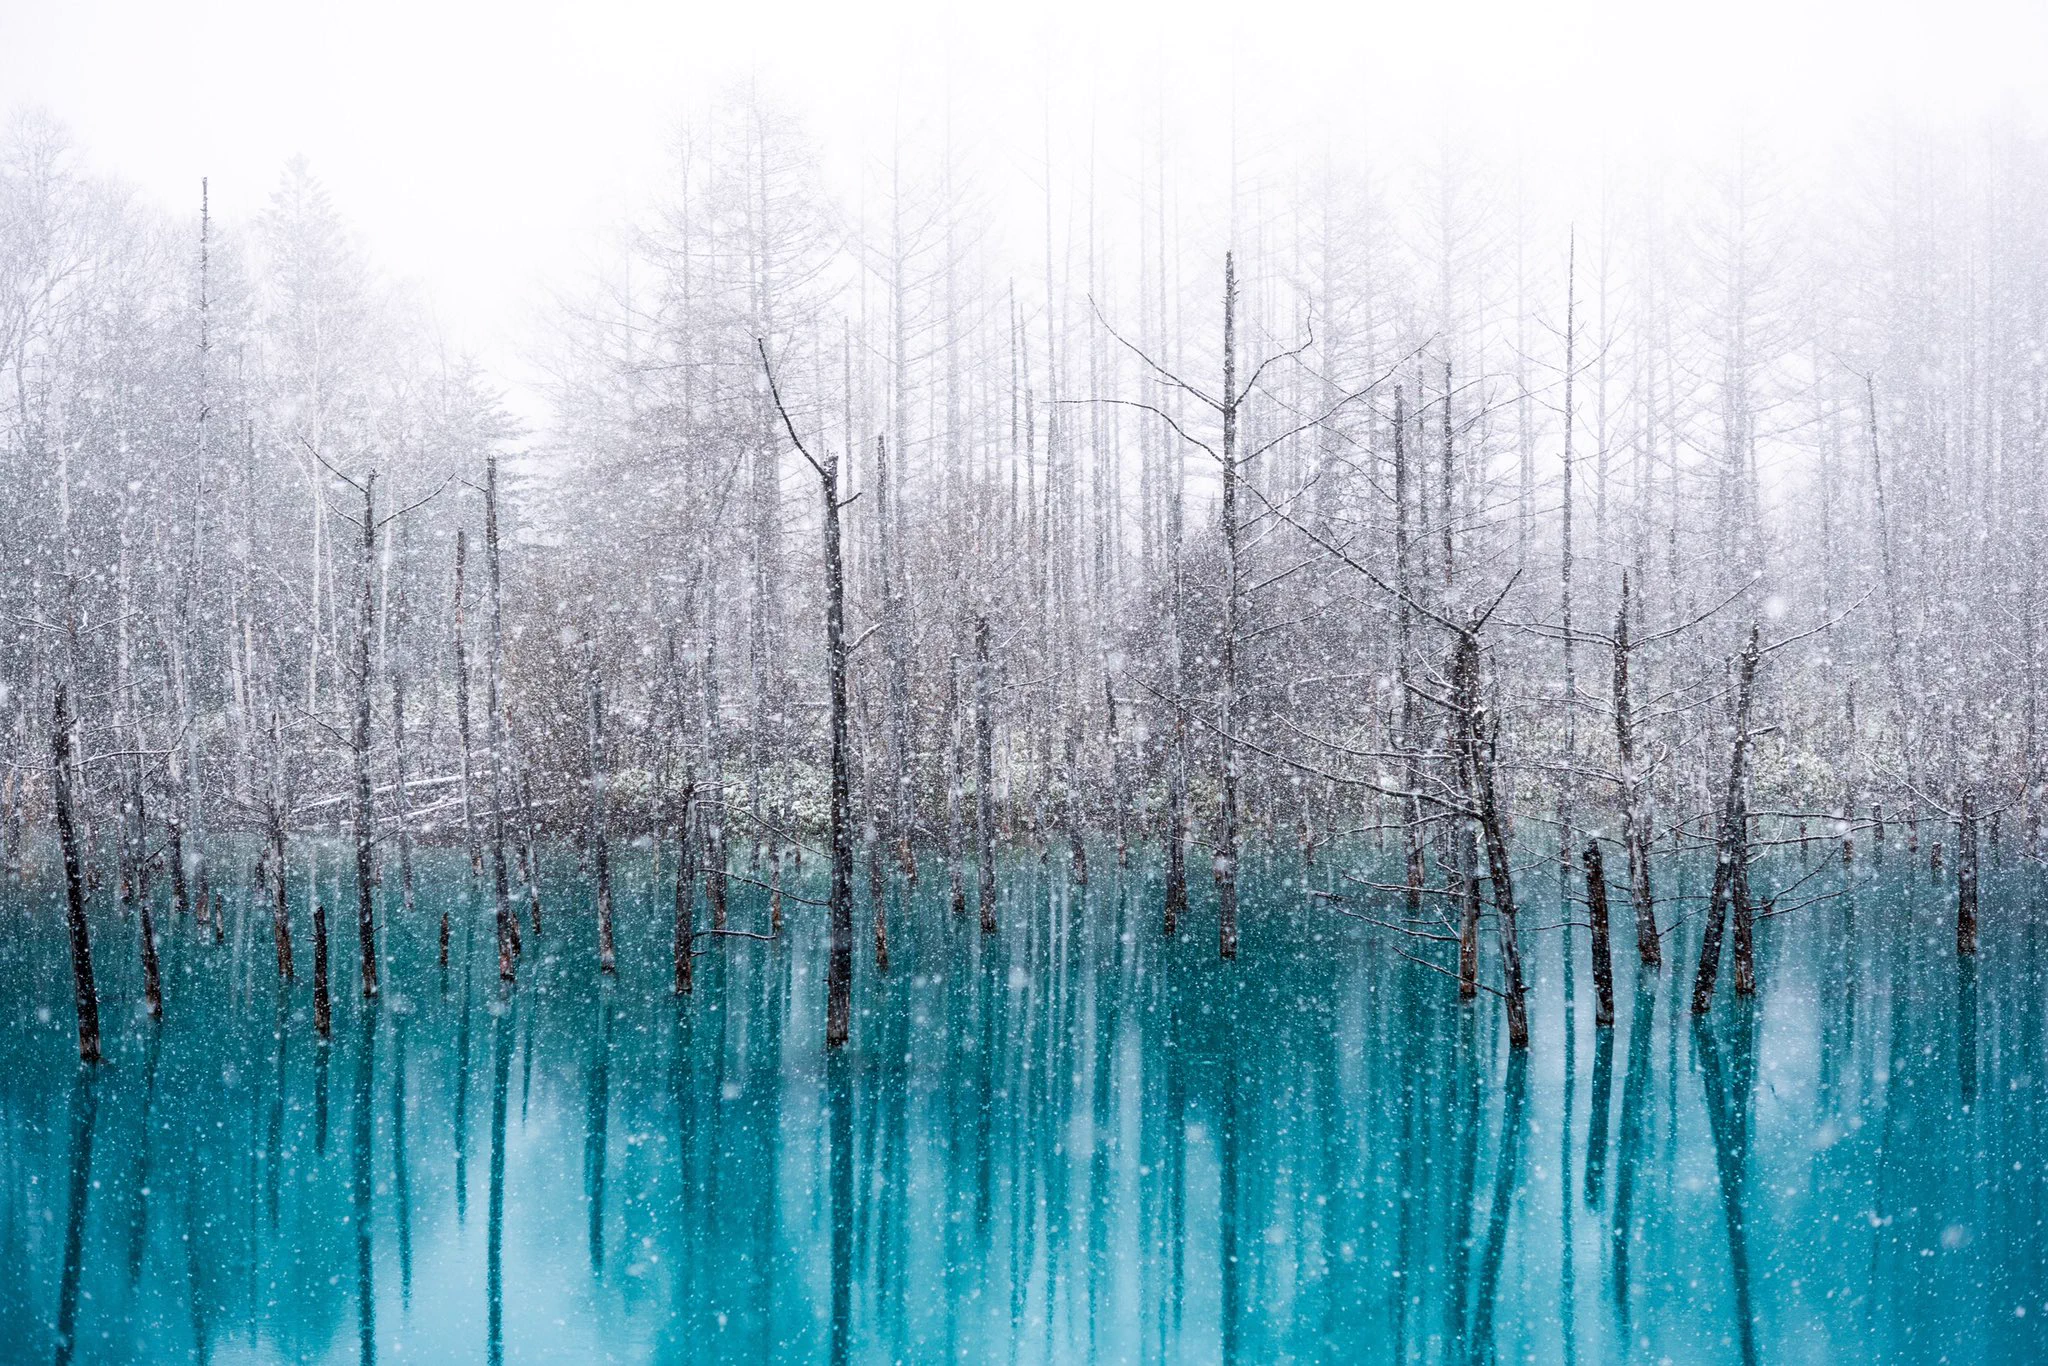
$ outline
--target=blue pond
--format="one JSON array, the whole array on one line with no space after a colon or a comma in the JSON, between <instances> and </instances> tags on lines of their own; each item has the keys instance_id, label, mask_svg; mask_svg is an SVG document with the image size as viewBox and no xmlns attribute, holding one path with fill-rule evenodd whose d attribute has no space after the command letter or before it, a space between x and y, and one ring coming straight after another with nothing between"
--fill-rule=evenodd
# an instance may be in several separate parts
<instances>
[{"instance_id":1,"label":"blue pond","mask_svg":"<svg viewBox=\"0 0 2048 1366\"><path fill-rule=\"evenodd\" d=\"M1159 936L1157 868L1098 857L1086 888L1031 858L1005 864L998 937L949 916L939 867L892 908L893 970L877 976L862 942L852 1048L825 1055L821 912L793 901L784 941L722 940L700 958L694 995L669 994L669 896L644 849L622 860L618 979L600 979L583 882L565 855L514 991L500 993L487 906L457 859L430 855L416 912L385 890L385 997L367 1009L339 944L333 1042L315 1039L308 976L280 990L265 917L241 894L219 946L162 912L166 1013L160 1026L141 1017L136 922L99 897L93 911L110 1061L79 1069L66 949L54 886L10 888L0 909L0 1361L1271 1362L1285 1361L2014 1362L2048 1359L2048 956L2038 872L2000 865L1987 876L1982 953L1957 961L1950 886L1900 852L1846 869L1774 853L1758 882L1843 892L1760 926L1760 994L1695 1023L1686 1006L1698 929L1680 919L1664 973L1639 976L1619 934L1616 1028L1596 1030L1586 939L1549 868L1528 875L1534 1046L1511 1056L1496 1002L1460 1005L1452 981L1405 956L1438 950L1341 917L1301 888L1331 874L1277 853L1246 869L1246 944L1235 964L1220 963L1202 901L1177 941ZM294 917L310 936L309 887L333 905L353 902L339 847L308 844L295 861ZM765 928L760 891L735 885L735 923ZM455 924L449 969L435 962L441 908Z\"/></svg>"}]
</instances>

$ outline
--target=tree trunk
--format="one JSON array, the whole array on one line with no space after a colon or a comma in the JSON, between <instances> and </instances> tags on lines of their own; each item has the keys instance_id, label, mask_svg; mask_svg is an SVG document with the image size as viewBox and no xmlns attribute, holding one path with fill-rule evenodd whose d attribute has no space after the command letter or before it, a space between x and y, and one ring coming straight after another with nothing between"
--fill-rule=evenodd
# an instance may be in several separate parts
<instances>
[{"instance_id":1,"label":"tree trunk","mask_svg":"<svg viewBox=\"0 0 2048 1366\"><path fill-rule=\"evenodd\" d=\"M1071 875L1076 885L1086 887L1088 872L1085 838L1086 807L1082 797L1082 778L1080 760L1082 728L1081 709L1077 700L1070 695L1067 701L1068 717L1065 760L1066 780L1063 804L1063 819L1068 831Z\"/></svg>"},{"instance_id":2,"label":"tree trunk","mask_svg":"<svg viewBox=\"0 0 2048 1366\"><path fill-rule=\"evenodd\" d=\"M1959 827L1957 870L1958 901L1956 931L1957 953L1962 956L1975 955L1978 943L1978 893L1979 871L1976 799L1973 792L1967 790L1962 794Z\"/></svg>"},{"instance_id":3,"label":"tree trunk","mask_svg":"<svg viewBox=\"0 0 2048 1366\"><path fill-rule=\"evenodd\" d=\"M820 476L826 588L826 631L831 763L830 827L832 866L828 905L830 940L828 961L826 1043L828 1050L841 1047L849 1040L851 1007L853 879L850 815L847 650L844 634L844 577L837 458L829 455L822 463L810 456L781 400L769 362L764 338L756 341L770 395L792 442Z\"/></svg>"},{"instance_id":4,"label":"tree trunk","mask_svg":"<svg viewBox=\"0 0 2048 1366\"><path fill-rule=\"evenodd\" d=\"M1613 973L1610 942L1609 909L1602 853L1597 840L1589 840L1582 852L1591 932L1592 965L1596 992L1596 1026L1610 1029L1614 1022Z\"/></svg>"},{"instance_id":5,"label":"tree trunk","mask_svg":"<svg viewBox=\"0 0 2048 1366\"><path fill-rule=\"evenodd\" d=\"M376 524L373 494L376 476L372 471L363 485L363 506L359 562L360 590L354 659L355 705L351 745L354 770L354 846L357 889L361 988L364 998L376 998L379 989L372 880L374 828L369 756L371 737L371 685L370 644L375 625L374 573Z\"/></svg>"},{"instance_id":6,"label":"tree trunk","mask_svg":"<svg viewBox=\"0 0 2048 1366\"><path fill-rule=\"evenodd\" d=\"M52 781L56 821L66 880L67 920L73 970L81 1063L95 1064L101 1061L100 1026L82 867L74 820L69 740L71 732L66 686L60 682L55 689L53 726L51 731Z\"/></svg>"},{"instance_id":7,"label":"tree trunk","mask_svg":"<svg viewBox=\"0 0 2048 1366\"><path fill-rule=\"evenodd\" d=\"M947 743L945 829L945 858L947 866L949 910L954 917L964 916L966 904L963 861L964 850L963 799L964 776L963 767L964 728L962 724L959 683L960 661L956 651L949 658L947 682L946 725Z\"/></svg>"},{"instance_id":8,"label":"tree trunk","mask_svg":"<svg viewBox=\"0 0 2048 1366\"><path fill-rule=\"evenodd\" d=\"M673 991L680 996L690 994L693 989L693 888L695 872L691 833L694 798L694 780L685 779L677 822L677 862L674 894Z\"/></svg>"},{"instance_id":9,"label":"tree trunk","mask_svg":"<svg viewBox=\"0 0 2048 1366\"><path fill-rule=\"evenodd\" d=\"M1693 1013L1704 1014L1710 1009L1717 978L1729 903L1739 894L1743 905L1737 913L1747 927L1747 816L1743 793L1753 682L1759 658L1757 629L1753 628L1747 645L1738 659L1732 754L1716 848L1717 859L1692 1001Z\"/></svg>"},{"instance_id":10,"label":"tree trunk","mask_svg":"<svg viewBox=\"0 0 2048 1366\"><path fill-rule=\"evenodd\" d=\"M1749 815L1746 788L1740 799L1739 831L1743 832L1737 858L1733 865L1730 882L1730 905L1732 921L1735 974L1734 984L1737 996L1755 995L1756 983L1754 944L1754 905L1751 893L1748 860Z\"/></svg>"},{"instance_id":11,"label":"tree trunk","mask_svg":"<svg viewBox=\"0 0 2048 1366\"><path fill-rule=\"evenodd\" d=\"M161 971L151 897L145 892L139 903L139 919L141 962L144 976L145 1011L152 1020L160 1020L162 1015ZM138 823L141 814L138 807Z\"/></svg>"},{"instance_id":12,"label":"tree trunk","mask_svg":"<svg viewBox=\"0 0 2048 1366\"><path fill-rule=\"evenodd\" d=\"M280 981L290 983L294 978L293 949L288 910L288 890L286 858L287 793L285 784L284 753L278 713L273 705L270 725L273 767L268 815L270 846L270 860L273 866L273 930Z\"/></svg>"},{"instance_id":13,"label":"tree trunk","mask_svg":"<svg viewBox=\"0 0 2048 1366\"><path fill-rule=\"evenodd\" d=\"M880 576L880 611L886 674L885 711L886 794L874 809L880 837L893 844L899 865L914 883L915 865L911 841L911 827L908 684L900 543L905 524L890 466L886 438L876 437L876 555ZM902 452L907 411L903 356L900 351L896 358L898 455ZM903 318L899 297L896 319L900 347Z\"/></svg>"},{"instance_id":14,"label":"tree trunk","mask_svg":"<svg viewBox=\"0 0 2048 1366\"><path fill-rule=\"evenodd\" d=\"M1420 800L1420 766L1415 751L1415 734L1418 724L1412 678L1412 591L1414 586L1408 517L1410 475L1407 461L1405 390L1396 385L1393 424L1397 641L1396 646L1396 685L1399 695L1399 748L1404 752L1402 809L1407 885L1407 906L1410 917L1420 914L1426 872Z\"/></svg>"},{"instance_id":15,"label":"tree trunk","mask_svg":"<svg viewBox=\"0 0 2048 1366\"><path fill-rule=\"evenodd\" d=\"M473 876L481 876L484 870L483 846L473 796L474 772L464 591L466 560L466 529L457 527L455 541L454 614L453 640L456 712L461 755L461 795L465 836ZM442 935L445 941L447 915L444 910Z\"/></svg>"},{"instance_id":16,"label":"tree trunk","mask_svg":"<svg viewBox=\"0 0 2048 1366\"><path fill-rule=\"evenodd\" d=\"M844 635L844 580L836 461L829 461L821 473L827 589L827 652L831 742L830 834L832 862L828 901L829 931L827 1048L843 1047L850 1034L850 994L853 956L852 931L853 887L849 762L847 651Z\"/></svg>"},{"instance_id":17,"label":"tree trunk","mask_svg":"<svg viewBox=\"0 0 2048 1366\"><path fill-rule=\"evenodd\" d=\"M1560 572L1564 705L1564 766L1558 796L1560 860L1568 876L1573 836L1575 772L1577 760L1574 601L1574 552L1573 529L1574 478L1575 284L1575 230L1568 238L1567 289L1567 314L1564 338L1561 498L1561 551Z\"/></svg>"},{"instance_id":18,"label":"tree trunk","mask_svg":"<svg viewBox=\"0 0 2048 1366\"><path fill-rule=\"evenodd\" d=\"M1118 711L1113 678L1105 674L1104 680L1107 735L1111 761L1110 796L1112 807L1111 827L1114 838L1119 868L1129 865L1129 801L1127 789L1126 761L1118 723Z\"/></svg>"},{"instance_id":19,"label":"tree trunk","mask_svg":"<svg viewBox=\"0 0 2048 1366\"><path fill-rule=\"evenodd\" d=\"M408 792L409 777L405 709L405 676L402 668L393 668L391 681L393 737L395 760L394 817L397 825L400 876L403 908L409 917L416 910L413 856L413 840L410 824Z\"/></svg>"},{"instance_id":20,"label":"tree trunk","mask_svg":"<svg viewBox=\"0 0 2048 1366\"><path fill-rule=\"evenodd\" d=\"M875 970L885 977L891 967L886 912L886 881L883 869L882 849L883 841L879 826L879 817L874 816L874 797L872 780L863 781L863 802L869 807L871 815L867 825L865 842L869 893L872 915L871 926Z\"/></svg>"},{"instance_id":21,"label":"tree trunk","mask_svg":"<svg viewBox=\"0 0 2048 1366\"><path fill-rule=\"evenodd\" d=\"M1239 777L1235 728L1238 635L1240 626L1240 574L1242 549L1237 518L1238 479L1237 452L1239 418L1236 390L1235 322L1236 284L1233 253L1226 252L1223 309L1223 405L1221 514L1227 573L1221 646L1221 673L1218 711L1221 753L1221 786L1218 845L1214 865L1219 894L1219 956L1234 959L1239 941L1237 881Z\"/></svg>"},{"instance_id":22,"label":"tree trunk","mask_svg":"<svg viewBox=\"0 0 2048 1366\"><path fill-rule=\"evenodd\" d=\"M1511 858L1495 780L1496 736L1489 724L1484 705L1478 701L1479 645L1476 628L1467 628L1458 632L1456 670L1474 682L1471 704L1461 708L1462 747L1473 785L1496 911L1510 1045L1515 1048L1527 1047L1529 1039L1525 984L1521 964Z\"/></svg>"},{"instance_id":23,"label":"tree trunk","mask_svg":"<svg viewBox=\"0 0 2048 1366\"><path fill-rule=\"evenodd\" d=\"M324 904L316 900L314 914L314 999L316 1032L324 1040L331 1036L331 999L329 977L327 914Z\"/></svg>"},{"instance_id":24,"label":"tree trunk","mask_svg":"<svg viewBox=\"0 0 2048 1366\"><path fill-rule=\"evenodd\" d=\"M516 979L516 960L521 951L518 923L510 908L509 881L505 850L505 795L502 685L503 655L502 589L497 497L497 460L495 454L486 459L486 546L491 612L490 656L487 677L487 726L490 772L491 830L491 858L501 981L509 983Z\"/></svg>"},{"instance_id":25,"label":"tree trunk","mask_svg":"<svg viewBox=\"0 0 2048 1366\"><path fill-rule=\"evenodd\" d=\"M975 623L976 677L976 802L975 829L980 927L983 934L994 934L998 931L996 885L993 848L994 796L992 768L993 714L989 627L986 616L978 616Z\"/></svg>"},{"instance_id":26,"label":"tree trunk","mask_svg":"<svg viewBox=\"0 0 2048 1366\"><path fill-rule=\"evenodd\" d=\"M1480 923L1480 902L1477 893L1476 858L1465 872L1470 880L1465 888L1458 942L1458 990L1461 1000L1471 1000L1477 997ZM1460 636L1454 644L1451 684L1453 705L1462 719L1480 706L1477 650L1466 651ZM1460 743L1459 777L1476 813L1479 800L1476 754ZM1468 822L1461 819L1451 837L1469 845L1467 837ZM1411 901L1419 899L1419 888L1413 879L1409 886ZM1411 863L1411 879L1415 871Z\"/></svg>"},{"instance_id":27,"label":"tree trunk","mask_svg":"<svg viewBox=\"0 0 2048 1366\"><path fill-rule=\"evenodd\" d=\"M605 760L603 694L594 637L585 635L585 658L588 704L588 746L590 770L590 832L598 924L599 967L602 974L615 975L614 917L610 873L606 803L608 777Z\"/></svg>"},{"instance_id":28,"label":"tree trunk","mask_svg":"<svg viewBox=\"0 0 2048 1366\"><path fill-rule=\"evenodd\" d=\"M706 589L704 663L702 682L708 776L703 811L706 897L713 930L725 930L727 923L727 851L725 821L726 805L722 713L717 674L717 649L716 606Z\"/></svg>"},{"instance_id":29,"label":"tree trunk","mask_svg":"<svg viewBox=\"0 0 2048 1366\"><path fill-rule=\"evenodd\" d=\"M1650 832L1643 806L1642 782L1637 767L1630 679L1631 647L1629 636L1631 612L1630 579L1624 570L1614 635L1613 694L1615 733L1621 781L1621 810L1631 903L1635 917L1637 946L1641 963L1652 968L1662 965L1661 940L1655 917L1650 868Z\"/></svg>"},{"instance_id":30,"label":"tree trunk","mask_svg":"<svg viewBox=\"0 0 2048 1366\"><path fill-rule=\"evenodd\" d=\"M181 820L174 797L170 812L166 816L166 841L165 860L171 877L173 910L176 919L182 919L193 912L186 879L185 854ZM178 778L174 754L172 770L173 782ZM199 917L203 926L204 916L202 907Z\"/></svg>"},{"instance_id":31,"label":"tree trunk","mask_svg":"<svg viewBox=\"0 0 2048 1366\"><path fill-rule=\"evenodd\" d=\"M1171 725L1169 730L1167 762L1167 824L1165 850L1166 861L1162 934L1171 938L1187 908L1185 861L1188 835L1188 735L1181 686L1179 617L1179 577L1176 571L1174 592L1176 597L1174 638L1170 646Z\"/></svg>"}]
</instances>

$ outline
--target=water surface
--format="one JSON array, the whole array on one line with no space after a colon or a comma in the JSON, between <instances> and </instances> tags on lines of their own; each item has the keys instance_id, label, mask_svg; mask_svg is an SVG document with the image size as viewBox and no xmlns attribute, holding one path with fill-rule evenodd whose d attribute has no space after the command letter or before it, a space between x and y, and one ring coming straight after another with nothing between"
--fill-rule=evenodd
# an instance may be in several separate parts
<instances>
[{"instance_id":1,"label":"water surface","mask_svg":"<svg viewBox=\"0 0 2048 1366\"><path fill-rule=\"evenodd\" d=\"M1696 927L1669 936L1683 969L1639 978L1622 954L1616 1029L1595 1030L1584 931L1566 936L1553 873L1529 878L1534 1047L1511 1057L1495 1002L1461 1007L1450 980L1399 955L1441 947L1393 939L1306 899L1291 855L1247 869L1243 955L1222 965L1202 905L1177 943L1159 938L1157 870L1097 859L1087 888L1028 857L1005 865L999 938L946 914L941 870L893 907L893 972L877 977L862 942L852 1049L824 1055L820 912L792 902L786 942L725 941L699 959L696 994L669 995L669 901L642 851L621 873L619 979L600 981L578 873L565 857L516 991L500 996L487 914L458 861L433 856L412 918L388 898L385 1000L362 1007L349 948L337 943L335 1038L315 1040L308 975L280 992L265 920L235 905L225 946L165 923L165 1022L141 1019L135 921L95 903L109 1064L81 1071L55 888L10 889L0 910L0 1361L1133 1361L2024 1361L2048 1358L2048 1110L2043 1110L2045 960L2036 874L2004 868L1988 877L1980 958L1956 961L1949 886L1901 859L1857 865L1851 892L1762 925L1757 1001L1724 1000L1704 1027L1684 1013ZM330 848L318 877L329 905L353 902L340 859ZM451 970L435 967L433 929L444 904L456 923ZM735 923L766 928L758 891L735 886ZM303 858L294 892L302 964L311 965ZM1806 868L1787 852L1761 881L1789 882ZM1843 883L1828 867L1799 894Z\"/></svg>"}]
</instances>

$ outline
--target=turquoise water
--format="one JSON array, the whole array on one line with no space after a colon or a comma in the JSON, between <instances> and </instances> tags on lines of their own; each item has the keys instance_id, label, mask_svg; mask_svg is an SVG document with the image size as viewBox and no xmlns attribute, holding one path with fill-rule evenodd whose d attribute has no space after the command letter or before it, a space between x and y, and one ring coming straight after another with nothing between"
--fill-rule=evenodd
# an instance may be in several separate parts
<instances>
[{"instance_id":1,"label":"turquoise water","mask_svg":"<svg viewBox=\"0 0 2048 1366\"><path fill-rule=\"evenodd\" d=\"M309 978L279 993L265 921L236 914L223 947L167 923L163 1026L140 1018L135 923L100 903L94 915L110 1063L80 1072L58 903L47 891L10 891L0 914L0 1361L155 1361L1480 1361L2029 1361L2048 1357L2048 1109L2042 1105L2047 968L2036 874L2003 868L1988 878L1980 959L1955 960L1948 885L1902 863L1859 864L1854 892L1762 925L1755 1006L1726 997L1705 1029L1683 1014L1695 931L1672 933L1686 969L1640 980L1622 954L1615 1030L1595 1031L1583 931L1568 977L1561 931L1532 933L1534 1048L1511 1059L1496 1007L1460 1007L1450 980L1399 957L1385 936L1304 899L1291 858L1248 869L1243 956L1221 965L1201 905L1178 943L1158 938L1156 876L1099 858L1085 890L1029 860L1005 868L999 939L947 917L939 869L895 913L892 974L876 978L862 942L852 1049L824 1056L820 913L792 902L787 943L728 940L701 958L694 997L668 995L668 907L642 853L621 875L619 980L601 983L573 866L559 868L518 989L501 1002L485 908L454 861L432 861L412 920L390 898L385 1001L363 1010L349 953L337 945L335 1036L315 1042ZM1532 929L1563 919L1547 871L1525 886ZM451 972L434 966L434 922L444 901L457 909ZM736 923L766 921L756 891L735 886Z\"/></svg>"}]
</instances>

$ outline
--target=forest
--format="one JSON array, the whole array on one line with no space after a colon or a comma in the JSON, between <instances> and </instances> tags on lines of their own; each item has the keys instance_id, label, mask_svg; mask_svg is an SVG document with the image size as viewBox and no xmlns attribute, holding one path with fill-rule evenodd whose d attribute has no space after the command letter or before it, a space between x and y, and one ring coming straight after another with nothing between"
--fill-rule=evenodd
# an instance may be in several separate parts
<instances>
[{"instance_id":1,"label":"forest","mask_svg":"<svg viewBox=\"0 0 2048 1366\"><path fill-rule=\"evenodd\" d=\"M1954 115L1902 101L1838 123L1747 117L1668 141L1502 113L1282 119L1286 93L1234 75L1228 101L1161 66L1084 103L1048 58L1032 108L983 89L864 89L860 131L771 71L671 90L663 154L617 199L585 206L542 141L505 195L578 228L577 249L492 282L527 320L482 342L365 229L361 163L292 156L259 185L194 162L176 201L117 174L57 113L24 103L0 133L0 1359L316 1359L997 1361L2036 1360L2048 1354L2048 1186L2042 580L2048 503L2048 137L2018 99ZM445 111L405 124L466 185L520 139Z\"/></svg>"},{"instance_id":2,"label":"forest","mask_svg":"<svg viewBox=\"0 0 2048 1366\"><path fill-rule=\"evenodd\" d=\"M314 929L288 913L283 885L301 836L345 836L352 868L332 928L365 996L378 992L378 917L410 911L418 847L461 847L488 891L507 984L531 935L572 936L598 971L614 969L612 847L651 848L675 885L674 986L726 935L780 936L792 866L827 865L835 1044L855 947L887 966L886 883L932 877L997 933L996 850L1025 849L1079 882L1148 848L1164 863L1156 927L1240 949L1238 867L1246 845L1292 845L1313 871L1308 895L1503 1004L1518 1045L1528 1039L1516 889L1565 876L1603 983L1612 903L1627 951L1656 966L1674 915L1705 921L1695 1005L1709 1008L1727 923L1737 992L1754 990L1754 924L1808 900L1751 893L1747 868L1775 844L1904 834L1909 850L1957 867L1959 950L1970 951L1980 847L2037 853L2041 774L2037 611L2048 255L2041 248L2044 145L2009 122L1950 132L1900 121L1839 154L1830 183L1790 185L1746 131L1711 168L1616 175L1596 223L1547 223L1517 186L1434 157L1390 175L1320 155L1231 191L1227 232L1190 230L1163 146L1111 197L1074 168L1043 196L1043 244L998 241L983 174L941 126L891 148L855 208L829 201L804 127L749 90L681 133L654 205L589 281L554 300L543 432L511 417L489 374L439 344L417 303L382 279L308 164L288 165L257 222L153 210L99 177L48 115L16 117L1 178L0 325L7 374L0 647L7 759L0 827L11 877L61 857L89 1014L88 905L104 895L142 919L94 951L154 957L153 937L255 916L289 979ZM588 891L551 919L536 889L536 849L572 842ZM1659 902L1660 865L1706 849L1717 858L1708 907ZM734 880L771 891L766 924L730 922Z\"/></svg>"}]
</instances>

